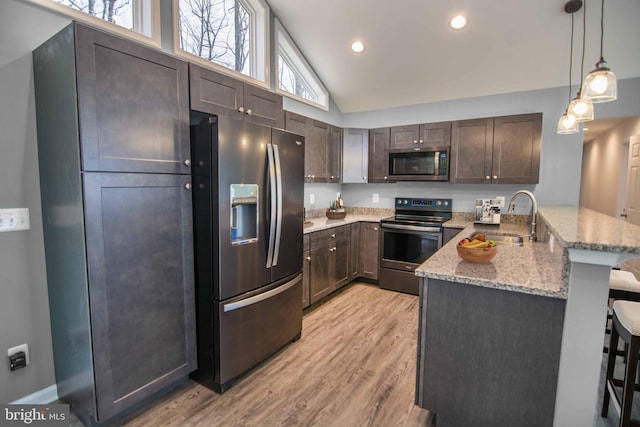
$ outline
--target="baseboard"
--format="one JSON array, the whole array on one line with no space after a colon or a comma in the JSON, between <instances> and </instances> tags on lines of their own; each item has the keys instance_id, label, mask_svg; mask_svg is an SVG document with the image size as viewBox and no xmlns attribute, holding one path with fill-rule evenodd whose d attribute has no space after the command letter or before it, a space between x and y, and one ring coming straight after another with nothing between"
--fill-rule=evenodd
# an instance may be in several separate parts
<instances>
[{"instance_id":1,"label":"baseboard","mask_svg":"<svg viewBox=\"0 0 640 427\"><path fill-rule=\"evenodd\" d=\"M54 402L58 400L57 386L54 384L48 387L47 387L29 395L16 400L9 404L48 404Z\"/></svg>"}]
</instances>

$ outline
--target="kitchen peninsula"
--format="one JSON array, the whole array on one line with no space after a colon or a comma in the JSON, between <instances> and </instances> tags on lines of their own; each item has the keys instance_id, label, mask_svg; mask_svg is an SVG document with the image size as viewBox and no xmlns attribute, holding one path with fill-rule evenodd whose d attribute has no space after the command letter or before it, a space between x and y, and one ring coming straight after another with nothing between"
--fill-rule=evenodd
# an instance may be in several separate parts
<instances>
[{"instance_id":1,"label":"kitchen peninsula","mask_svg":"<svg viewBox=\"0 0 640 427\"><path fill-rule=\"evenodd\" d=\"M610 267L640 254L640 228L583 207L541 207L538 218L540 241L528 243L521 247L499 245L498 255L488 264L470 264L457 257L455 246L458 239L454 238L415 272L421 279L421 296L416 403L436 413L439 425L529 425L580 426L591 425L596 415L597 398ZM472 226L461 232L460 236L472 233Z\"/></svg>"}]
</instances>

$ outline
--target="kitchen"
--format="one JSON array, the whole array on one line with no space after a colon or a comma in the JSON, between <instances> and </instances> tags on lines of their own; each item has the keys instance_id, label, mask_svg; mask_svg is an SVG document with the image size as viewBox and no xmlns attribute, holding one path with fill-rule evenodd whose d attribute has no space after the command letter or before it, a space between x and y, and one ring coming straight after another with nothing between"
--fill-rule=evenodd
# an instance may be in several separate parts
<instances>
[{"instance_id":1,"label":"kitchen","mask_svg":"<svg viewBox=\"0 0 640 427\"><path fill-rule=\"evenodd\" d=\"M540 111L544 113L541 177L540 184L523 187L534 190L540 202L546 204L577 204L580 182L581 138L574 136L557 137L555 133L555 118L565 100L565 91L548 89L522 94L508 94L489 96L470 102L466 100L393 108L377 113L350 113L339 119L331 119L331 113L325 115L313 108L285 98L286 110L292 109L299 113L330 122L341 124L344 128L358 127L371 129L398 124L422 123L427 116L430 122L505 115ZM26 57L36 45L20 50L16 41L15 51L9 49L11 61L3 69L3 93L7 93L3 128L12 130L17 133L11 136L24 143L13 156L4 157L3 169L13 176L25 176L25 186L11 190L15 197L25 197L27 206L32 206L33 221L37 221L37 213L33 212L40 203L36 167L34 116L25 116L24 111L34 108L28 104L16 109L9 100L16 99L26 103L25 95L31 92L29 79L30 59ZM50 342L46 297L42 237L36 235L4 234L8 247L20 248L20 255L33 261L26 263L12 257L3 270L16 275L15 282L25 284L11 289L19 295L6 301L11 307L2 306L2 312L11 317L15 316L22 321L8 320L2 324L18 323L36 337L28 342ZM305 205L308 210L325 209L339 191L347 205L369 208L391 208L395 196L412 196L424 193L424 185L419 183L391 184L305 184ZM454 210L471 211L480 191L484 197L504 196L508 198L524 186L512 184L481 186L468 184L430 183L428 188L429 196L447 198L454 192ZM8 376L2 384L12 384L2 391L7 393L6 401L11 401L52 385L51 356L45 357L47 344L45 349L32 354L33 365L29 368L43 367L42 376L20 381ZM608 117L638 114L637 99L637 79L619 81L620 93L630 94L598 110L598 114ZM13 5L36 32L41 31L40 43L56 32L45 28L43 21L61 29L68 20L18 2ZM33 375L26 369L22 376ZM310 201L312 193L316 201L313 205ZM374 194L378 194L378 203L374 203ZM17 24L7 23L6 29ZM17 301L28 301L22 306ZM21 34L17 28L15 34Z\"/></svg>"}]
</instances>

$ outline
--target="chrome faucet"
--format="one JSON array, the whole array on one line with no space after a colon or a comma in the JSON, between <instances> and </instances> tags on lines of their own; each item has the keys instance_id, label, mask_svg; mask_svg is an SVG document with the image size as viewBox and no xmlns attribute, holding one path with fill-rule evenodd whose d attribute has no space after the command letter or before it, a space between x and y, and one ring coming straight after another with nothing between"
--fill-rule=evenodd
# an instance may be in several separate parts
<instances>
[{"instance_id":1,"label":"chrome faucet","mask_svg":"<svg viewBox=\"0 0 640 427\"><path fill-rule=\"evenodd\" d=\"M533 193L527 190L518 190L511 199L508 208L507 213L513 213L515 209L515 205L514 201L520 194L524 194L530 198L532 203L531 212L531 229L529 239L531 241L537 241L536 230L536 221L538 209L537 202Z\"/></svg>"}]
</instances>

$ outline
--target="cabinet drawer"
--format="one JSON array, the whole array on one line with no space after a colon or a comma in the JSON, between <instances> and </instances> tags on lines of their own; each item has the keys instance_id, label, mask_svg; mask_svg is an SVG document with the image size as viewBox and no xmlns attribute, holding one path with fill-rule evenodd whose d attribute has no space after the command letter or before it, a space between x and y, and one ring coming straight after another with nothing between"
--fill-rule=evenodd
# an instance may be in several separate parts
<instances>
[{"instance_id":1,"label":"cabinet drawer","mask_svg":"<svg viewBox=\"0 0 640 427\"><path fill-rule=\"evenodd\" d=\"M350 229L348 225L342 226L328 229L312 233L311 232L310 239L310 246L312 249L315 248L330 244L331 242L335 242L344 240L349 239L350 233Z\"/></svg>"}]
</instances>

